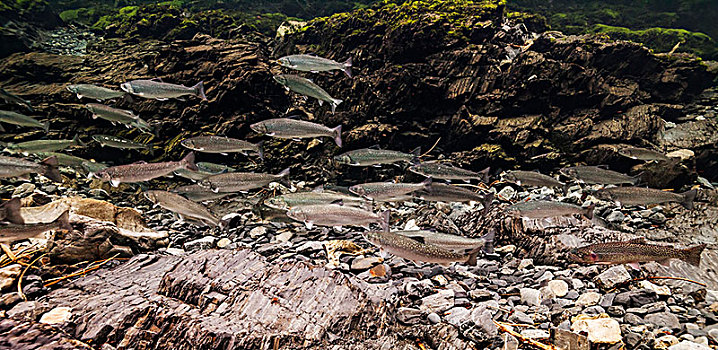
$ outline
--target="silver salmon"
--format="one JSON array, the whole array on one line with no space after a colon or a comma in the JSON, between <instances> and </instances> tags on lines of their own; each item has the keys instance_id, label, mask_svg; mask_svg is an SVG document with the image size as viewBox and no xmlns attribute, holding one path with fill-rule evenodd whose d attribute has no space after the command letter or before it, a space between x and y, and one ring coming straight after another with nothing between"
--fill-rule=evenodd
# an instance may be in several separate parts
<instances>
[{"instance_id":1,"label":"silver salmon","mask_svg":"<svg viewBox=\"0 0 718 350\"><path fill-rule=\"evenodd\" d=\"M184 217L191 218L212 226L220 226L220 220L211 213L207 208L200 204L185 198L177 194L165 191L151 190L144 193L145 197L156 205L179 215L182 221Z\"/></svg>"},{"instance_id":2,"label":"silver salmon","mask_svg":"<svg viewBox=\"0 0 718 350\"><path fill-rule=\"evenodd\" d=\"M352 59L351 57L341 63L330 59L312 55L299 54L297 55L290 55L279 58L278 61L282 66L300 71L311 72L320 72L336 70L342 70L348 77L352 78L351 66L352 68Z\"/></svg>"},{"instance_id":3,"label":"silver salmon","mask_svg":"<svg viewBox=\"0 0 718 350\"><path fill-rule=\"evenodd\" d=\"M280 138L289 139L324 137L329 137L333 138L338 147L342 146L341 132L342 126L340 125L334 128L330 128L320 124L288 118L277 118L263 121L250 125L251 129L258 133L265 134L269 136Z\"/></svg>"},{"instance_id":4,"label":"silver salmon","mask_svg":"<svg viewBox=\"0 0 718 350\"><path fill-rule=\"evenodd\" d=\"M110 182L113 187L117 187L121 183L128 183L148 181L155 178L171 174L174 170L185 168L191 170L197 170L194 160L194 153L190 153L179 161L175 161L155 163L138 163L109 167L92 174L94 176L106 182Z\"/></svg>"},{"instance_id":5,"label":"silver salmon","mask_svg":"<svg viewBox=\"0 0 718 350\"><path fill-rule=\"evenodd\" d=\"M160 100L167 100L171 98L179 98L183 96L190 95L198 97L205 101L207 100L205 95L203 82L200 82L191 87L175 84L167 83L155 80L133 80L120 85L121 89L131 94L146 98L150 98Z\"/></svg>"},{"instance_id":6,"label":"silver salmon","mask_svg":"<svg viewBox=\"0 0 718 350\"><path fill-rule=\"evenodd\" d=\"M320 107L325 102L329 103L331 107L332 113L334 113L337 106L344 101L340 99L336 99L332 97L323 89L308 79L296 75L284 74L274 76L275 81L285 86L286 89L307 96L315 98L318 100Z\"/></svg>"},{"instance_id":7,"label":"silver salmon","mask_svg":"<svg viewBox=\"0 0 718 350\"><path fill-rule=\"evenodd\" d=\"M370 243L384 251L388 252L399 257L416 262L419 261L430 263L435 263L447 266L454 262L460 262L475 266L477 256L481 249L476 249L469 254L463 254L444 249L432 244L422 243L412 238L408 237L392 232L380 232L372 231L363 233L364 238Z\"/></svg>"},{"instance_id":8,"label":"silver salmon","mask_svg":"<svg viewBox=\"0 0 718 350\"><path fill-rule=\"evenodd\" d=\"M617 202L621 205L644 205L659 204L669 202L677 202L687 209L691 210L694 206L694 200L697 194L695 189L680 193L676 193L668 192L656 189L639 187L617 187L601 189L595 192L594 196L600 199L613 201Z\"/></svg>"}]
</instances>

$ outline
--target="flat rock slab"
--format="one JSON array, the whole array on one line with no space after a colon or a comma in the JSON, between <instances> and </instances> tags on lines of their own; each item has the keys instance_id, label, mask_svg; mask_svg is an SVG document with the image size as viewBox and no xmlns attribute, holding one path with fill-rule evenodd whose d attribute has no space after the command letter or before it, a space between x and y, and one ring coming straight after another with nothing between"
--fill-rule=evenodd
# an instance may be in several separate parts
<instances>
[{"instance_id":1,"label":"flat rock slab","mask_svg":"<svg viewBox=\"0 0 718 350\"><path fill-rule=\"evenodd\" d=\"M369 340L373 347L381 345L381 339L397 344L390 332L386 338L393 308L371 296L381 295L380 288L346 276L340 272L295 261L283 262L268 262L264 257L250 251L209 250L181 256L140 255L115 268L102 271L79 280L64 288L53 291L42 301L36 303L35 316L56 307L69 306L72 310L72 319L59 327L80 341L98 346L109 344L119 349L204 349L293 348L323 348L330 344L355 343Z\"/></svg>"}]
</instances>

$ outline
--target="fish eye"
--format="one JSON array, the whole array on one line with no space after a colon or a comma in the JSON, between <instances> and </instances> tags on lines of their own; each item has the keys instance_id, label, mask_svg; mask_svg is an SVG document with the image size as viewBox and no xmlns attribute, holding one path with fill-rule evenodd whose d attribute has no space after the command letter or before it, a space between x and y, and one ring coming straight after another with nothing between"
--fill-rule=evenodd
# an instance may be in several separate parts
<instances>
[{"instance_id":1,"label":"fish eye","mask_svg":"<svg viewBox=\"0 0 718 350\"><path fill-rule=\"evenodd\" d=\"M589 256L592 260L596 260L598 259L598 255L594 252L591 252L589 255Z\"/></svg>"}]
</instances>

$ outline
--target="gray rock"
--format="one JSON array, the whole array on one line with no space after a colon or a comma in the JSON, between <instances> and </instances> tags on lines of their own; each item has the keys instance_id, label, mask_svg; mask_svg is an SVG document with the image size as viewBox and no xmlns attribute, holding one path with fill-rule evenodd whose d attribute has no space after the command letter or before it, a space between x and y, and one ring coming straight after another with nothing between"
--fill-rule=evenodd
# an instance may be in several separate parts
<instances>
[{"instance_id":1,"label":"gray rock","mask_svg":"<svg viewBox=\"0 0 718 350\"><path fill-rule=\"evenodd\" d=\"M559 297L563 297L568 293L569 289L568 283L562 280L551 280L553 281L549 281L547 287L550 289L554 296Z\"/></svg>"},{"instance_id":2,"label":"gray rock","mask_svg":"<svg viewBox=\"0 0 718 350\"><path fill-rule=\"evenodd\" d=\"M711 350L710 346L699 344L697 343L684 340L677 344L669 347L668 350Z\"/></svg>"},{"instance_id":3,"label":"gray rock","mask_svg":"<svg viewBox=\"0 0 718 350\"><path fill-rule=\"evenodd\" d=\"M624 316L626 312L625 311L622 306L609 306L606 310L609 315L615 317L620 317Z\"/></svg>"},{"instance_id":4,"label":"gray rock","mask_svg":"<svg viewBox=\"0 0 718 350\"><path fill-rule=\"evenodd\" d=\"M520 294L521 302L528 305L533 306L537 306L541 304L542 300L540 291L536 289L530 288L520 288Z\"/></svg>"},{"instance_id":5,"label":"gray rock","mask_svg":"<svg viewBox=\"0 0 718 350\"><path fill-rule=\"evenodd\" d=\"M421 311L428 312L433 312L437 313L445 311L454 306L454 291L449 289L445 290L440 290L438 293L427 296L421 299L421 303L419 307Z\"/></svg>"},{"instance_id":6,"label":"gray rock","mask_svg":"<svg viewBox=\"0 0 718 350\"><path fill-rule=\"evenodd\" d=\"M417 324L421 322L423 317L423 313L421 310L413 308L401 307L397 311L396 316L397 320L402 323L410 325Z\"/></svg>"},{"instance_id":7,"label":"gray rock","mask_svg":"<svg viewBox=\"0 0 718 350\"><path fill-rule=\"evenodd\" d=\"M517 270L532 269L533 269L534 266L533 259L522 259L519 264L517 268Z\"/></svg>"},{"instance_id":8,"label":"gray rock","mask_svg":"<svg viewBox=\"0 0 718 350\"><path fill-rule=\"evenodd\" d=\"M602 273L596 276L595 281L599 286L605 290L613 289L616 285L624 283L630 280L631 276L623 265L617 265L608 269Z\"/></svg>"},{"instance_id":9,"label":"gray rock","mask_svg":"<svg viewBox=\"0 0 718 350\"><path fill-rule=\"evenodd\" d=\"M427 316L427 318L432 324L436 324L441 322L441 318L437 313L433 312Z\"/></svg>"},{"instance_id":10,"label":"gray rock","mask_svg":"<svg viewBox=\"0 0 718 350\"><path fill-rule=\"evenodd\" d=\"M657 212L650 215L649 220L653 223L657 224L661 224L665 222L667 220L666 216L663 213Z\"/></svg>"},{"instance_id":11,"label":"gray rock","mask_svg":"<svg viewBox=\"0 0 718 350\"><path fill-rule=\"evenodd\" d=\"M615 210L614 209L606 218L606 220L613 223L622 222L625 218L625 213L624 215L621 211Z\"/></svg>"},{"instance_id":12,"label":"gray rock","mask_svg":"<svg viewBox=\"0 0 718 350\"><path fill-rule=\"evenodd\" d=\"M635 314L631 313L626 313L624 317L624 322L635 326L644 324L644 320L639 316Z\"/></svg>"},{"instance_id":13,"label":"gray rock","mask_svg":"<svg viewBox=\"0 0 718 350\"><path fill-rule=\"evenodd\" d=\"M493 321L492 312L484 306L480 306L471 311L471 320L485 333L491 337L494 337L498 335L498 329L496 325Z\"/></svg>"},{"instance_id":14,"label":"gray rock","mask_svg":"<svg viewBox=\"0 0 718 350\"><path fill-rule=\"evenodd\" d=\"M654 324L659 327L669 328L673 330L680 330L681 326L678 317L671 313L667 312L661 312L657 313L650 314L644 317L644 320L648 323Z\"/></svg>"},{"instance_id":15,"label":"gray rock","mask_svg":"<svg viewBox=\"0 0 718 350\"><path fill-rule=\"evenodd\" d=\"M492 293L489 291L485 289L474 289L468 292L468 294L470 298L477 301L490 299L492 297Z\"/></svg>"},{"instance_id":16,"label":"gray rock","mask_svg":"<svg viewBox=\"0 0 718 350\"><path fill-rule=\"evenodd\" d=\"M571 290L566 294L565 299L571 300L575 300L579 298L580 295L579 294L576 290Z\"/></svg>"},{"instance_id":17,"label":"gray rock","mask_svg":"<svg viewBox=\"0 0 718 350\"><path fill-rule=\"evenodd\" d=\"M617 294L614 303L616 304L628 306L638 306L638 307L649 304L655 302L658 298L655 292L645 289L640 289L638 290L633 290Z\"/></svg>"},{"instance_id":18,"label":"gray rock","mask_svg":"<svg viewBox=\"0 0 718 350\"><path fill-rule=\"evenodd\" d=\"M550 335L547 331L539 329L526 329L520 332L520 334L524 337L529 339L538 340L548 339Z\"/></svg>"},{"instance_id":19,"label":"gray rock","mask_svg":"<svg viewBox=\"0 0 718 350\"><path fill-rule=\"evenodd\" d=\"M195 240L184 243L183 247L187 251L193 251L203 249L210 249L214 247L218 237L210 236L205 236L205 237Z\"/></svg>"},{"instance_id":20,"label":"gray rock","mask_svg":"<svg viewBox=\"0 0 718 350\"><path fill-rule=\"evenodd\" d=\"M434 286L430 279L424 279L419 281L414 281L408 282L405 286L405 291L408 295L413 296L418 296L420 297L428 294L434 292Z\"/></svg>"},{"instance_id":21,"label":"gray rock","mask_svg":"<svg viewBox=\"0 0 718 350\"><path fill-rule=\"evenodd\" d=\"M507 333L504 333L503 337L504 343L502 350L518 350L519 345L519 341L513 336Z\"/></svg>"},{"instance_id":22,"label":"gray rock","mask_svg":"<svg viewBox=\"0 0 718 350\"><path fill-rule=\"evenodd\" d=\"M523 312L519 311L516 311L508 317L509 322L521 324L532 324L535 322L534 321L530 316Z\"/></svg>"},{"instance_id":23,"label":"gray rock","mask_svg":"<svg viewBox=\"0 0 718 350\"><path fill-rule=\"evenodd\" d=\"M597 305L602 295L596 292L587 292L583 294L576 300L575 304L578 306L590 306Z\"/></svg>"},{"instance_id":24,"label":"gray rock","mask_svg":"<svg viewBox=\"0 0 718 350\"><path fill-rule=\"evenodd\" d=\"M609 293L602 296L598 304L604 308L608 308L613 305L613 303L615 299L616 293Z\"/></svg>"},{"instance_id":25,"label":"gray rock","mask_svg":"<svg viewBox=\"0 0 718 350\"><path fill-rule=\"evenodd\" d=\"M596 315L601 314L606 312L605 309L600 306L596 305L592 306L591 306L584 309L584 313L587 314L592 315Z\"/></svg>"},{"instance_id":26,"label":"gray rock","mask_svg":"<svg viewBox=\"0 0 718 350\"><path fill-rule=\"evenodd\" d=\"M8 290L15 285L15 281L22 271L23 267L18 264L11 264L7 266L0 269L0 291L4 290Z\"/></svg>"},{"instance_id":27,"label":"gray rock","mask_svg":"<svg viewBox=\"0 0 718 350\"><path fill-rule=\"evenodd\" d=\"M445 322L453 325L458 327L470 320L469 315L470 315L470 311L464 307L455 307L445 312L444 317Z\"/></svg>"},{"instance_id":28,"label":"gray rock","mask_svg":"<svg viewBox=\"0 0 718 350\"><path fill-rule=\"evenodd\" d=\"M360 271L367 270L375 265L380 264L384 260L380 257L376 257L373 256L369 257L365 257L355 258L351 263L351 270Z\"/></svg>"},{"instance_id":29,"label":"gray rock","mask_svg":"<svg viewBox=\"0 0 718 350\"><path fill-rule=\"evenodd\" d=\"M508 200L513 198L516 194L517 192L514 188L510 186L507 186L497 193L498 197L503 198Z\"/></svg>"}]
</instances>

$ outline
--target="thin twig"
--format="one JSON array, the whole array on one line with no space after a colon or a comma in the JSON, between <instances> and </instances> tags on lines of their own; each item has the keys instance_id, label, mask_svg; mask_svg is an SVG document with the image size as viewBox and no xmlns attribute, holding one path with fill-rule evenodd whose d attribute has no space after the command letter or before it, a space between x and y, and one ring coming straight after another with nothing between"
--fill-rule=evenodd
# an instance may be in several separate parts
<instances>
[{"instance_id":1,"label":"thin twig","mask_svg":"<svg viewBox=\"0 0 718 350\"><path fill-rule=\"evenodd\" d=\"M429 154L438 144L441 139L441 137L439 137L432 147L427 151L419 156L417 157L420 158L421 158Z\"/></svg>"},{"instance_id":2,"label":"thin twig","mask_svg":"<svg viewBox=\"0 0 718 350\"><path fill-rule=\"evenodd\" d=\"M500 322L494 321L494 322L500 330L506 332L515 337L519 340L530 345L534 346L543 350L557 350L557 348L550 344L544 344L539 342L532 339L527 338L516 332L506 327L506 324Z\"/></svg>"},{"instance_id":3,"label":"thin twig","mask_svg":"<svg viewBox=\"0 0 718 350\"><path fill-rule=\"evenodd\" d=\"M18 293L21 298L26 301L27 299L23 292L22 291L22 280L25 274L30 268L33 265L39 260L44 257L48 253L43 253L31 262L22 272L19 277L17 286L18 290Z\"/></svg>"},{"instance_id":4,"label":"thin twig","mask_svg":"<svg viewBox=\"0 0 718 350\"><path fill-rule=\"evenodd\" d=\"M43 286L48 287L58 283L61 281L74 277L79 276L98 269L103 265L108 262L116 259L119 253L111 257L106 259L97 261L92 263L86 267L80 270L67 275L51 279Z\"/></svg>"}]
</instances>

